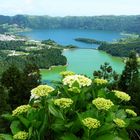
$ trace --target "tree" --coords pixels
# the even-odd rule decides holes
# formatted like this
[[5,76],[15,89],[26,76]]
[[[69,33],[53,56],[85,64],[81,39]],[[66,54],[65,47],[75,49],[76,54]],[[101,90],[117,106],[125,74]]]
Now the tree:
[[136,55],[137,54],[133,51],[134,52],[131,52],[127,61],[126,60],[126,64],[123,72],[122,73],[121,77],[120,78],[118,86],[119,86],[119,89],[123,91],[128,93],[131,97],[132,99],[131,101],[132,105],[136,106],[138,109],[140,106],[140,102],[139,104],[140,96],[140,79],[139,75],[140,75],[138,68],[138,63]]
[[[32,64],[27,64],[22,72],[14,65],[11,65],[2,75],[1,82],[2,86],[0,86],[0,115],[5,114],[3,113],[9,112],[17,107],[23,104],[27,104],[30,98],[30,90],[34,88],[40,84],[40,75],[39,70],[37,66]],[[8,124],[2,116],[0,116],[0,133],[5,133],[3,132],[9,131],[9,122]]]
[[9,126],[9,122],[8,124],[7,121],[4,119],[3,118],[1,115],[10,111],[11,111],[11,108],[9,104],[8,103],[9,95],[8,97],[8,92],[4,87],[0,85],[0,133],[4,133],[8,131],[9,129],[8,130]]
[[38,67],[37,67],[34,65],[29,64],[27,65],[26,65],[24,70],[22,71],[19,70],[15,65],[11,65],[2,75],[1,81],[2,85],[8,89],[9,91],[9,98],[8,102],[13,110],[15,108],[18,106],[23,104],[27,104],[30,98],[30,90],[34,88],[40,84],[40,75]]
[[19,72],[19,70],[15,65],[11,65],[2,75],[1,81],[2,85],[8,89],[9,91],[9,103],[12,109],[21,104],[23,99],[21,94],[23,93],[20,90],[21,82],[21,78],[22,74],[20,70]]
[[100,70],[95,71],[93,72],[93,76],[96,78],[104,79],[108,80],[109,84],[108,87],[110,90],[113,89],[117,89],[118,85],[118,83],[119,75],[114,71],[113,70],[111,66],[110,67],[109,63],[105,62],[104,64],[100,66]]
[[[122,90],[127,92],[129,89],[131,83],[135,81],[134,80],[138,79],[139,77],[138,64],[136,54],[135,52],[131,52],[127,61],[126,60],[126,64],[124,70],[125,71],[123,71],[119,81],[119,88]],[[137,79],[134,79],[135,78]]]
[[41,77],[39,69],[35,64],[26,64],[24,69],[23,70],[23,80],[22,87],[21,87],[24,91],[24,98],[28,98],[29,100],[30,96],[30,93],[31,89],[32,89],[36,87],[40,84],[41,84]]
[[11,109],[8,103],[9,97],[8,92],[4,87],[0,85],[0,115],[7,112],[11,110]]

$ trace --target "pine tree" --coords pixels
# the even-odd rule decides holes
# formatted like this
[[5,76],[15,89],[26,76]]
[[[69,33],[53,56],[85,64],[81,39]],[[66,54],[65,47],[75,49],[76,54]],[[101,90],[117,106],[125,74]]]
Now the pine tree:
[[93,75],[95,78],[99,78],[108,80],[109,83],[108,88],[108,89],[112,90],[113,89],[117,89],[118,87],[118,82],[119,76],[112,68],[109,64],[110,63],[105,62],[104,64],[100,66],[100,70],[95,71],[94,70]]
[[9,104],[8,103],[9,95],[8,97],[8,92],[4,87],[0,85],[0,133],[4,133],[8,131],[9,129],[9,123],[4,119],[3,118],[1,115],[9,112],[10,110],[11,112],[11,108]]
[[123,72],[122,73],[121,77],[120,78],[118,86],[119,86],[119,89],[123,91],[128,93],[131,97],[132,99],[131,101],[132,105],[136,106],[137,108],[140,107],[140,102],[139,104],[140,96],[140,79],[139,75],[140,75],[138,66],[138,62],[137,59],[136,54],[135,52],[131,52],[127,61],[126,60],[126,64]]
[[39,69],[35,64],[26,64],[24,70],[23,69],[22,84],[21,89],[23,89],[24,93],[24,97],[25,99],[29,99],[30,97],[30,93],[31,89],[35,88],[36,87],[40,84],[41,84],[41,77]]
[[1,82],[1,84],[9,90],[9,97],[10,97],[8,102],[13,110],[15,108],[18,106],[23,104],[27,104],[30,98],[30,91],[34,88],[39,85],[41,80],[39,70],[35,65],[29,64],[31,65],[26,65],[24,70],[22,71],[19,70],[15,65],[11,65],[2,75]]
[[15,65],[11,65],[2,75],[1,82],[2,86],[6,87],[9,91],[9,103],[12,109],[13,109],[22,103],[23,98],[22,97],[22,93],[20,89],[21,83],[22,74],[20,70],[19,72],[19,70]]
[[2,115],[2,114],[7,112],[11,110],[10,105],[8,103],[9,97],[8,92],[4,87],[0,85],[0,115]]
[[24,79],[26,82],[29,87],[30,85],[30,88],[33,88],[37,86],[41,83],[41,77],[39,69],[37,65],[33,64],[26,64],[24,70],[23,71],[23,75]]

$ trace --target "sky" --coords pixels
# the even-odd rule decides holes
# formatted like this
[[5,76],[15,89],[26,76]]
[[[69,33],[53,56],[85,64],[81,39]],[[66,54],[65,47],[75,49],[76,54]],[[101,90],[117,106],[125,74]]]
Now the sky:
[[38,15],[60,16],[86,16],[105,15],[140,15],[140,0],[0,0],[0,15],[8,15],[12,16],[18,14]]

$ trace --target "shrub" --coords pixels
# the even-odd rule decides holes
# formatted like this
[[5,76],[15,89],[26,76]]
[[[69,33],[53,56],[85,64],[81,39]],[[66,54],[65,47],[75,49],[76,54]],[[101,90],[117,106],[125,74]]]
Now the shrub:
[[[31,94],[37,94],[38,97],[40,95],[39,99],[32,95],[28,105],[23,105],[14,110],[13,113],[14,115],[9,116],[11,121],[11,134],[10,138],[22,140],[71,140],[112,140],[116,139],[125,140],[129,140],[130,138],[127,130],[134,130],[135,128],[139,129],[140,127],[137,123],[140,119],[137,115],[131,108],[132,107],[125,106],[125,102],[129,102],[130,98],[126,93],[119,91],[108,91],[107,86],[108,82],[101,79],[92,80],[87,77],[80,75],[73,75],[69,76],[66,76],[62,81],[55,89],[47,85],[43,85],[39,86],[32,90]],[[0,136],[6,136],[6,134]]]

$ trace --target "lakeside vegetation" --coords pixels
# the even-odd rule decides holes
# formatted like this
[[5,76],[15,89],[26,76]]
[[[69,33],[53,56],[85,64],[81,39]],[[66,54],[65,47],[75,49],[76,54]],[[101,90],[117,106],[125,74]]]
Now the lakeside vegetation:
[[86,43],[91,44],[97,44],[99,45],[98,49],[104,51],[113,56],[122,57],[128,57],[130,52],[133,51],[135,51],[137,53],[137,57],[139,57],[140,55],[140,36],[138,35],[129,34],[128,36],[127,34],[127,37],[122,38],[118,40],[112,42],[100,41],[95,39],[85,38],[76,38],[75,40],[77,41]]
[[54,41],[54,40],[49,39],[47,40],[42,40],[41,44],[42,43],[43,44],[50,45],[57,48],[65,49],[69,49],[78,48],[78,46],[72,45],[71,44],[69,45],[63,46],[65,45],[61,45]]
[[137,37],[133,37],[123,38],[116,42],[110,43],[104,43],[100,45],[98,49],[101,50],[102,50],[114,56],[124,57],[128,57],[131,50],[132,51],[136,51],[138,57],[140,54],[140,38],[139,36]]
[[62,55],[63,46],[60,45],[55,43],[55,45],[53,44],[46,44],[42,43],[45,41],[39,42],[28,41],[13,40],[11,41],[0,41],[0,55],[1,53],[0,59],[0,63],[1,67],[0,72],[1,73],[9,67],[9,65],[13,64],[22,69],[24,68],[26,64],[30,63],[31,64],[35,64],[38,68],[42,69],[41,68],[47,69],[51,67],[52,66],[62,65],[66,65],[67,61],[65,56]]
[[[6,34],[14,34],[18,32],[29,31],[30,31],[30,29],[26,27],[20,26],[17,24],[12,24],[8,23],[10,24],[6,23],[4,24],[0,24],[0,33],[3,34],[3,33]],[[1,19],[0,18],[0,20],[1,20]]]
[[107,43],[104,41],[100,41],[95,39],[83,38],[76,38],[73,40],[77,41],[90,44],[99,44],[99,45],[103,43]]

